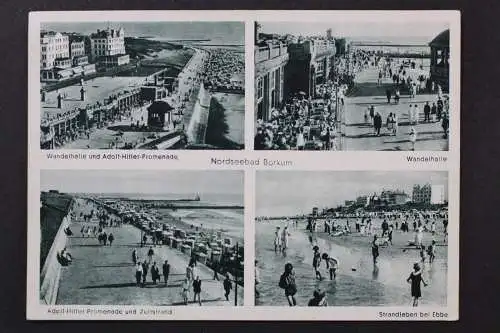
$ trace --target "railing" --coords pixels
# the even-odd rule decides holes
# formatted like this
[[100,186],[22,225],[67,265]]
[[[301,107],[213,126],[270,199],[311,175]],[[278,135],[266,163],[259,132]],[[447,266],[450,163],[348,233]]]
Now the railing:
[[264,61],[278,57],[284,55],[288,53],[287,47],[283,44],[278,44],[280,45],[272,45],[261,47],[256,48],[255,51],[255,61],[256,63]]

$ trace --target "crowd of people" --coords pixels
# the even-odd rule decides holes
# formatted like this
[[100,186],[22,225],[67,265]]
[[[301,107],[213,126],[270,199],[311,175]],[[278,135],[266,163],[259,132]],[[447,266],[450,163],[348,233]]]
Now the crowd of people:
[[316,91],[316,98],[307,98],[305,93],[300,92],[290,97],[281,108],[275,108],[272,112],[269,121],[257,120],[257,131],[254,140],[254,149],[259,150],[339,150],[339,112],[337,108],[337,103],[341,108],[344,104],[344,97],[348,88],[347,84],[336,84],[332,80],[324,84],[318,85]]
[[[152,285],[156,285],[160,284],[163,276],[163,284],[167,287],[171,270],[171,265],[168,260],[164,260],[161,266],[161,270],[155,259],[159,258],[153,247],[149,247],[144,258],[140,258],[139,250],[135,249],[132,252],[132,261],[135,268],[135,276],[136,286],[143,288],[147,285],[149,273]],[[202,281],[197,271],[197,267],[198,263],[195,256],[192,255],[187,266],[185,268],[185,273],[180,286],[180,294],[182,297],[182,304],[188,305],[191,293],[193,297],[192,303],[197,303],[202,307]],[[222,285],[226,301],[228,301],[233,287],[233,282],[229,273],[226,273]],[[220,280],[215,270],[213,280]]]
[[204,83],[206,88],[217,91],[219,90],[226,91],[228,90],[233,91],[244,91],[244,81],[243,79],[245,71],[244,54],[227,49],[212,49],[208,60],[204,66]]
[[[403,255],[411,250],[418,250],[418,261],[413,264],[411,272],[407,280],[411,285],[412,306],[417,306],[422,295],[420,284],[428,285],[423,276],[436,260],[436,246],[447,244],[448,226],[447,216],[434,212],[411,210],[388,214],[374,214],[362,214],[356,217],[336,217],[332,216],[312,217],[300,217],[301,223],[306,221],[305,230],[311,234],[322,234],[331,237],[342,237],[354,235],[370,239],[369,244],[374,269],[378,269],[378,260],[385,247],[401,247]],[[310,236],[313,251],[312,256],[313,279],[321,281],[328,277],[332,281],[336,281],[338,269],[340,265],[339,259],[326,251],[322,251],[317,243],[313,243]],[[284,291],[289,306],[297,306],[296,295],[298,291],[297,281],[292,262],[287,262],[278,283],[279,287]],[[274,232],[273,245],[276,254],[285,253],[294,244],[290,244],[291,229],[298,230],[299,217],[292,220],[287,220],[285,226],[277,226]],[[317,286],[308,304],[310,306],[318,306],[327,305],[328,293]],[[399,239],[409,232],[413,231],[413,237],[405,243]],[[394,235],[398,231],[400,236],[395,244]],[[256,288],[256,296],[261,297],[259,292]],[[357,268],[352,266],[351,270],[356,272]],[[437,230],[440,223],[441,225],[440,231]],[[261,282],[259,277],[256,285]],[[256,270],[256,280],[259,275]]]

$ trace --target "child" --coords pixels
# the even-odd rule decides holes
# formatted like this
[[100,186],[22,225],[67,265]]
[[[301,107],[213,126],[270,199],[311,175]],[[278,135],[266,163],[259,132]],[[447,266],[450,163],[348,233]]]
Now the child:
[[315,275],[316,279],[322,280],[322,278],[321,274],[319,270],[321,259],[321,255],[319,251],[319,248],[316,244],[313,248],[314,253],[313,254],[313,268],[315,272]]
[[336,280],[336,271],[338,267],[338,261],[336,258],[330,257],[327,253],[323,253],[322,255],[322,259],[326,262],[326,267],[329,273],[330,279],[331,280]]
[[427,250],[427,254],[429,258],[429,263],[432,264],[435,258],[435,247],[436,241],[434,240],[433,239],[431,245],[428,246]]

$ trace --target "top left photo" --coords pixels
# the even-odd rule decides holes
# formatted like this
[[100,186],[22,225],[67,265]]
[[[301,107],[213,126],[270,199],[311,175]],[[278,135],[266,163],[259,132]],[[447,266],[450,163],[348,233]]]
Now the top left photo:
[[128,149],[151,150],[182,149],[208,149],[239,150],[244,149],[245,78],[245,22],[117,22],[41,22],[40,27],[40,149]]

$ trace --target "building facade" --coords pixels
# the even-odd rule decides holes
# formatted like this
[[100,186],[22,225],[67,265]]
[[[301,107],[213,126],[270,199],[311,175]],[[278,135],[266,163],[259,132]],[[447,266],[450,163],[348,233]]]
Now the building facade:
[[85,46],[84,37],[82,36],[73,35],[69,37],[69,42],[70,56],[72,60],[76,57],[85,56]]
[[51,70],[54,66],[54,62],[58,59],[70,58],[69,41],[69,37],[58,32],[42,32],[40,36],[40,70]]
[[103,56],[112,56],[121,55],[125,54],[125,35],[123,27],[117,30],[109,28],[105,30],[99,30],[95,33],[91,34],[90,39],[90,53],[92,61],[96,61]]
[[285,81],[287,85],[286,95],[300,92],[304,92],[309,96],[316,97],[316,86],[325,82],[331,78],[331,70],[335,60],[335,42],[324,39],[310,39],[303,41],[288,45],[288,49],[290,58],[285,70]]
[[409,199],[408,195],[402,191],[397,190],[395,191],[382,191],[381,195],[380,196],[380,200],[391,206],[398,205],[402,205],[406,203]]
[[431,51],[430,76],[431,81],[437,84],[439,84],[444,92],[449,92],[449,63],[450,57],[449,34],[449,29],[442,32],[432,40],[429,44]]
[[430,184],[426,184],[424,185],[413,185],[412,201],[415,203],[431,204],[432,188]]
[[255,46],[255,109],[256,118],[265,121],[269,121],[273,108],[279,108],[283,102],[284,96],[284,85],[285,81],[284,76],[285,67],[289,59],[288,51],[286,45],[279,43],[273,43],[269,42],[266,46]]

